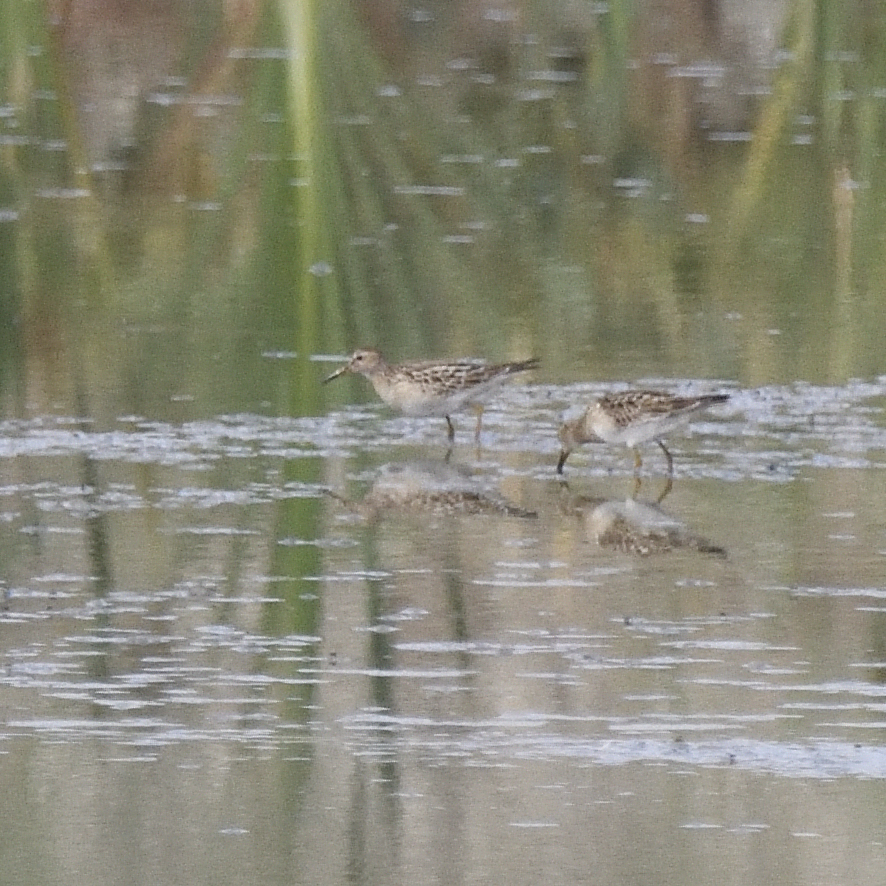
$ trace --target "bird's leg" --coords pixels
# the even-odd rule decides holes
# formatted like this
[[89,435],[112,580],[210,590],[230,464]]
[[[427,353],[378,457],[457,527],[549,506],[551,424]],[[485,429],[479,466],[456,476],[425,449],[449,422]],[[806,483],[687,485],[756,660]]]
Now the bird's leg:
[[657,498],[655,503],[659,505],[670,492],[672,488],[673,482],[673,476],[669,475],[663,488],[661,492]]
[[655,440],[661,448],[665,455],[667,460],[668,470],[668,475],[671,476],[673,475],[673,461],[672,457],[670,453],[661,440]]
[[483,406],[480,404],[475,404],[472,408],[477,417],[477,421],[475,431],[475,443],[479,446],[483,412]]
[[633,449],[635,464],[635,471],[639,472],[639,471],[642,466],[642,462],[639,450],[636,446]]
[[445,417],[447,423],[448,429],[447,435],[450,445],[454,442],[455,434],[455,428],[448,414]]

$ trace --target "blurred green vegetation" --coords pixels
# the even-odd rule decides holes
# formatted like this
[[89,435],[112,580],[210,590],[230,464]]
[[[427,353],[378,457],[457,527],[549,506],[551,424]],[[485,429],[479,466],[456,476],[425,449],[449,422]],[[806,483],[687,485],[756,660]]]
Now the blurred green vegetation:
[[[271,401],[279,412],[310,413],[323,409],[311,356],[374,342],[396,357],[478,352],[497,357],[542,353],[549,378],[683,374],[732,376],[748,383],[789,377],[838,378],[883,371],[876,329],[882,309],[883,106],[886,99],[886,12],[863,2],[787,1],[771,62],[754,56],[724,15],[703,20],[693,4],[674,4],[670,27],[628,0],[571,8],[543,0],[487,8],[480,4],[355,4],[348,0],[251,2],[229,9],[207,1],[173,13],[117,22],[113,34],[89,4],[0,2],[0,209],[1,310],[25,355],[66,355],[88,376],[153,377],[153,394],[129,382],[107,410],[159,408],[183,379],[216,409]],[[122,326],[161,325],[186,364],[164,362],[156,342],[113,335]],[[274,349],[297,351],[286,386],[262,371],[255,354]],[[116,67],[107,58],[149,33],[161,49]]]

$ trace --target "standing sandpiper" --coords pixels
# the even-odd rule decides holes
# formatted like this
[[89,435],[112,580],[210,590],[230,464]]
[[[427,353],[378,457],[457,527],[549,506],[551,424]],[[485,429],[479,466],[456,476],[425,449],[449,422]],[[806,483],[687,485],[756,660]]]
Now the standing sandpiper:
[[396,365],[388,364],[377,349],[359,349],[353,353],[347,363],[326,378],[324,384],[347,372],[358,373],[370,380],[376,392],[385,403],[407,415],[416,416],[445,416],[448,428],[448,441],[453,443],[455,431],[450,414],[469,406],[477,415],[475,438],[479,442],[483,408],[481,399],[499,386],[511,375],[536,368],[539,362],[537,358],[522,361],[491,365],[475,360],[413,362]]
[[655,440],[664,452],[667,459],[669,475],[673,473],[673,459],[661,438],[672,431],[684,427],[695,413],[702,409],[726,402],[730,396],[726,394],[717,394],[681,397],[661,392],[641,390],[616,393],[605,396],[588,408],[577,418],[563,422],[558,435],[562,447],[556,470],[561,474],[569,454],[579,444],[599,441],[626,445],[633,450],[637,471],[642,464],[638,447],[642,443]]

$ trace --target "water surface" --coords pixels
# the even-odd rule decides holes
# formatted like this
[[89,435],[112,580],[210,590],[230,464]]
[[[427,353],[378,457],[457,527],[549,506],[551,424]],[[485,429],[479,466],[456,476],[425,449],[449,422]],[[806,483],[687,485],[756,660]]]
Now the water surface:
[[[883,866],[886,369],[882,355],[882,51],[872,10],[803,4],[672,5],[668,16],[624,4],[355,6],[346,2],[133,7],[114,12],[82,2],[54,9],[0,0],[0,648],[0,763],[4,883],[549,883],[881,883]],[[456,446],[448,453],[443,419],[405,419],[379,404],[363,378],[320,382],[355,346],[378,345],[392,360],[480,355],[492,360],[542,358],[540,370],[511,384],[488,404],[480,448],[472,440],[473,417],[458,415]],[[558,479],[556,430],[563,412],[629,386],[732,395],[670,440],[675,477],[653,443],[637,478],[628,450],[592,444],[575,451]]]

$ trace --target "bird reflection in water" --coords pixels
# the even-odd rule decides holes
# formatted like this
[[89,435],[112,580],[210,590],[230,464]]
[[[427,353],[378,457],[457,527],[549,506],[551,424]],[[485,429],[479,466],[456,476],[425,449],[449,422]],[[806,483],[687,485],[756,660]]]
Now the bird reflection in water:
[[330,495],[364,518],[371,519],[388,512],[421,512],[435,514],[482,514],[522,518],[537,518],[537,512],[523,508],[507,500],[496,491],[486,488],[468,468],[443,461],[424,460],[389,464],[382,467],[371,488],[360,501],[352,501],[330,491]]
[[660,504],[672,489],[672,480],[669,478],[656,500],[643,500],[638,498],[639,482],[635,483],[632,495],[625,499],[612,499],[571,494],[566,483],[562,484],[561,510],[565,513],[579,518],[583,523],[587,533],[601,547],[645,557],[681,550],[691,550],[725,559],[727,553],[724,548],[693,532],[681,521],[664,510]]

